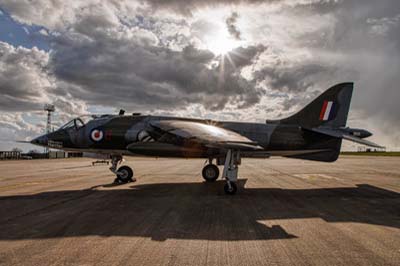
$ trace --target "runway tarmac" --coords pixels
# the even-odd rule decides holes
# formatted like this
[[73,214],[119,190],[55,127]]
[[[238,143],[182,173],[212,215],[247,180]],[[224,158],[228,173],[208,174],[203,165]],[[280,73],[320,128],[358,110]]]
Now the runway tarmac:
[[330,164],[279,158],[263,160],[244,159],[239,171],[240,187],[237,196],[224,195],[222,180],[211,184],[203,182],[201,175],[204,160],[130,158],[124,163],[133,166],[138,182],[112,187],[113,177],[107,166],[91,166],[92,159],[71,159],[16,161],[0,161],[0,265],[283,265],[400,265],[400,157],[366,157],[344,156],[334,163]]

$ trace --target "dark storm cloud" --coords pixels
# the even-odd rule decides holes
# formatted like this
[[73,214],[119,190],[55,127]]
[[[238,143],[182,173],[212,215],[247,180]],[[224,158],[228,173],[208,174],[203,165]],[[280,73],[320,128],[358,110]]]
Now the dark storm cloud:
[[[100,32],[90,31],[90,35],[82,36],[82,31],[77,35],[64,35],[57,38],[54,43],[50,66],[59,82],[59,91],[67,90],[75,97],[93,104],[112,105],[118,104],[129,107],[156,107],[169,109],[184,108],[188,103],[202,103],[206,108],[215,110],[224,108],[226,104],[236,104],[240,107],[246,107],[258,102],[263,91],[250,82],[241,77],[240,72],[241,68],[252,63],[253,58],[257,56],[259,47],[240,48],[241,57],[236,60],[236,68],[225,68],[223,72],[218,66],[212,66],[214,55],[206,50],[201,50],[189,45],[181,51],[175,51],[168,48],[152,45],[148,32],[140,31],[135,33],[135,39],[119,39],[112,35],[104,34]],[[94,33],[96,41],[92,41]],[[88,30],[83,33],[89,34]],[[116,36],[120,33],[116,32]]]
[[232,14],[227,18],[225,22],[229,33],[230,33],[231,37],[232,35],[235,39],[240,40],[241,40],[241,33],[238,29],[236,24],[239,17],[238,13],[234,12],[232,12]]
[[225,68],[232,69],[229,71],[233,71],[236,67],[240,69],[247,66],[251,65],[255,63],[254,60],[256,58],[261,54],[267,49],[267,47],[261,44],[260,44],[256,46],[243,47],[239,47],[228,53],[228,55],[225,55],[225,61],[227,61],[226,65],[225,63]]
[[292,65],[278,64],[274,66],[268,66],[254,72],[253,75],[254,81],[258,83],[263,83],[266,88],[267,95],[272,98],[280,98],[280,109],[285,112],[292,111],[297,111],[323,92],[336,83],[343,82],[343,78],[347,75],[343,74],[339,67],[332,65],[305,61]]
[[281,66],[277,65],[272,67],[265,67],[261,70],[257,71],[253,74],[256,81],[259,82],[267,81],[268,89],[284,92],[299,93],[307,92],[310,88],[314,88],[316,82],[323,78],[322,76],[333,76],[337,70],[337,68],[333,66],[327,66],[316,64],[304,62],[304,64],[300,64],[295,66]]

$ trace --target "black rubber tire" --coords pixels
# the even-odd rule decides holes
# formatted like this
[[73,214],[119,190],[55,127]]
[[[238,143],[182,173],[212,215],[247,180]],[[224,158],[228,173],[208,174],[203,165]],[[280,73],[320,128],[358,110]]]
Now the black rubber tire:
[[205,166],[202,171],[202,175],[205,181],[209,182],[213,182],[217,180],[219,176],[219,168],[215,165],[213,164],[209,164]]
[[224,190],[227,195],[235,195],[237,191],[237,184],[235,182],[227,181],[230,183],[230,187],[227,182],[224,186]]
[[125,183],[132,182],[133,180],[133,174],[134,174],[132,169],[128,166],[121,166],[117,171],[117,172],[121,172],[124,174],[117,174],[117,178],[120,183]]

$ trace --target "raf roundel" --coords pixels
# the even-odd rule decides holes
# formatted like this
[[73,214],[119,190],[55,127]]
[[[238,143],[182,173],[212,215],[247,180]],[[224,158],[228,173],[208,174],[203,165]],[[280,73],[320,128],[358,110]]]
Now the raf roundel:
[[90,136],[93,141],[98,142],[102,140],[104,135],[103,133],[104,132],[98,129],[93,129],[90,135]]

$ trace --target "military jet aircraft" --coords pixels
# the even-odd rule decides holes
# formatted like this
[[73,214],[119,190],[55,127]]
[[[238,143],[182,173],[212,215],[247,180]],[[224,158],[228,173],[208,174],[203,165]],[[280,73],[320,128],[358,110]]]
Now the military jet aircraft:
[[144,156],[194,158],[205,158],[208,162],[202,170],[202,176],[208,182],[214,182],[219,176],[218,164],[223,166],[222,178],[227,179],[223,190],[228,194],[235,194],[237,190],[238,167],[243,157],[266,158],[273,156],[280,156],[325,162],[332,162],[338,159],[343,139],[374,147],[382,147],[365,139],[373,134],[365,130],[346,127],[346,123],[353,90],[353,83],[343,83],[330,88],[299,112],[287,118],[279,120],[268,120],[264,123],[253,123],[229,122],[187,118],[144,115],[137,113],[130,115],[124,115],[122,109],[119,115],[97,115],[77,117],[55,131],[32,140],[30,143],[57,149],[103,154],[111,159],[112,165],[110,169],[116,176],[115,182],[124,183],[132,181],[133,169],[125,165],[117,169],[124,156]]

